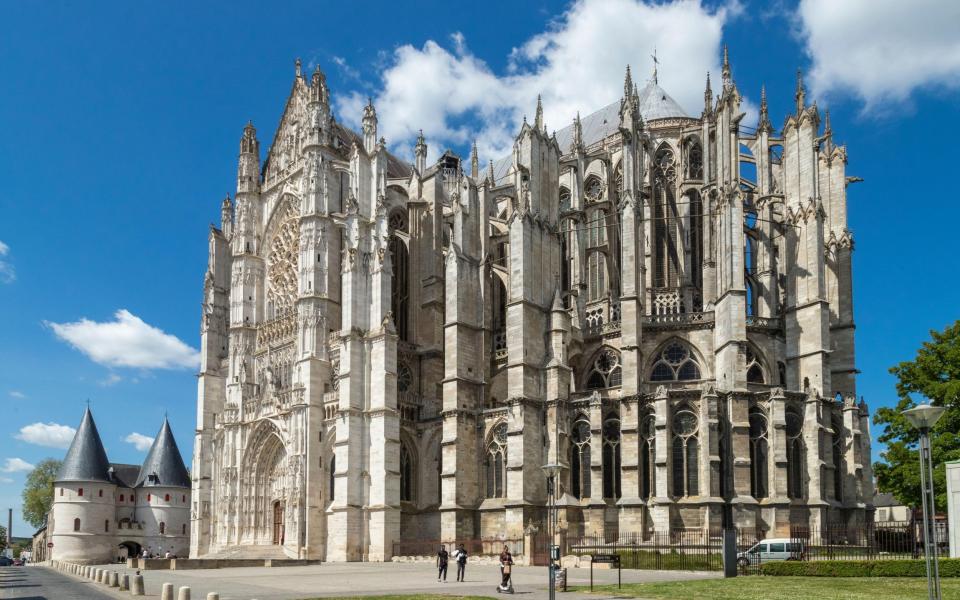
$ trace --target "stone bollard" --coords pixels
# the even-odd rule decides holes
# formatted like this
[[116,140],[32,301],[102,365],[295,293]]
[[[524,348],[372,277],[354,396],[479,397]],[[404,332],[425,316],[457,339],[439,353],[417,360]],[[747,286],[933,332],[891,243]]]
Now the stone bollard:
[[119,591],[129,591],[129,574],[124,574],[119,580]]
[[207,599],[205,600],[220,600],[219,595],[219,594],[215,592],[211,592],[207,594]]
[[134,575],[131,582],[131,595],[136,596],[143,596],[145,592],[144,591],[144,581],[142,575]]
[[100,569],[92,569],[90,578],[94,581],[99,581],[100,573]]
[[119,587],[119,574],[116,572],[111,572],[110,576],[110,580],[109,583],[110,587]]
[[163,583],[162,586],[161,600],[174,600],[173,591],[173,583]]
[[178,596],[177,600],[191,600],[191,588],[187,586],[181,586],[178,591]]
[[110,571],[106,569],[103,569],[101,573],[100,583],[104,585],[108,585],[109,579]]

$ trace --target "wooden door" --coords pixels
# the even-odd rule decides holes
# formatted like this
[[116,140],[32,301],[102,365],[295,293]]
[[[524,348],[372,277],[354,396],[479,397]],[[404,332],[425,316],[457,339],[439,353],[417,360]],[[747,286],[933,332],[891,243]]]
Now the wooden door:
[[283,544],[283,504],[278,501],[274,503],[273,510],[273,544]]

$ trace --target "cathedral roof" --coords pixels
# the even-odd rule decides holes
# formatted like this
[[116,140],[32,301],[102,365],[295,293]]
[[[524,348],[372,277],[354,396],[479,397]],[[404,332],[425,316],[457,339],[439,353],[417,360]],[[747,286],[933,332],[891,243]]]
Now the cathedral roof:
[[[691,118],[675,100],[654,80],[650,80],[638,93],[640,114],[645,122],[667,118]],[[616,133],[620,123],[621,100],[618,100],[581,119],[583,146],[589,146]],[[573,141],[574,127],[572,124],[556,131],[557,143],[563,153],[568,152]],[[507,175],[512,165],[512,155],[494,161],[494,180],[502,184],[501,179]]]
[[167,419],[165,418],[160,431],[157,435],[140,470],[134,487],[174,487],[191,488],[190,478],[174,438]]
[[110,467],[103,445],[89,407],[87,407],[82,419],[55,480],[59,482],[64,481],[94,481],[111,482]]

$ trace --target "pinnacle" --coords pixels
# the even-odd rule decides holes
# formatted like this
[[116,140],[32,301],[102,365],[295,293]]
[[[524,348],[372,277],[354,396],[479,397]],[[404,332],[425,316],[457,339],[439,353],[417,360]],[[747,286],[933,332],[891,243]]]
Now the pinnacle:
[[628,98],[630,95],[634,87],[633,85],[631,71],[629,63],[626,67],[626,71],[624,85],[624,98]]

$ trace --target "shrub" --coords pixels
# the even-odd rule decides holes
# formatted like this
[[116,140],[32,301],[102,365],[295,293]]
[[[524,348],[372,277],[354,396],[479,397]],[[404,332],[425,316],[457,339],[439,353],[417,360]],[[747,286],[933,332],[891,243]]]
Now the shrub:
[[[858,577],[926,577],[925,560],[895,560],[837,561],[829,560],[769,562],[760,567],[761,574],[772,576]],[[960,577],[960,559],[940,558],[939,563],[940,577]]]

